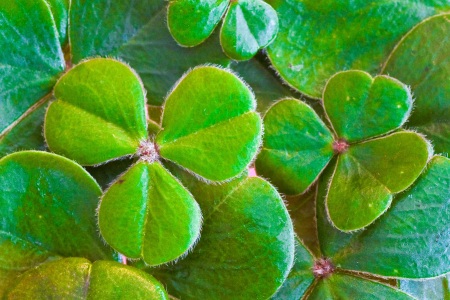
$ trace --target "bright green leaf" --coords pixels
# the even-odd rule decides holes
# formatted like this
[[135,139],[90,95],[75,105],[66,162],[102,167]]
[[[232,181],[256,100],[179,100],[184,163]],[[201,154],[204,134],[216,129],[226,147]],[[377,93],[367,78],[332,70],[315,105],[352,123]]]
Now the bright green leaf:
[[182,299],[264,299],[270,297],[282,284],[286,278],[292,265],[294,256],[294,238],[292,224],[282,200],[274,188],[262,179],[241,177],[230,182],[219,185],[208,185],[193,178],[184,171],[180,177],[182,181],[190,190],[199,203],[204,216],[204,222],[202,232],[202,237],[192,253],[182,260],[173,265],[150,271],[167,286],[170,293]]
[[449,20],[450,14],[444,14],[427,19],[410,31],[399,43],[391,54],[384,68],[383,72],[397,78],[411,86],[415,99],[415,108],[407,126],[416,128],[432,140],[437,153],[450,153],[450,103],[449,99],[450,89],[448,82],[450,75],[450,24]]
[[[166,24],[166,0],[142,0],[138,1],[120,0],[107,0],[103,1],[93,0],[72,0],[70,13],[71,17],[69,32],[72,49],[72,58],[74,63],[78,63],[84,59],[95,56],[118,57],[131,65],[141,77],[147,91],[148,103],[156,105],[161,105],[167,92],[186,71],[195,66],[206,63],[212,63],[226,66],[229,62],[228,58],[223,54],[219,44],[218,34],[199,47],[191,48],[180,47],[172,38]],[[92,34],[94,29],[97,34]]]
[[229,4],[229,0],[170,0],[168,8],[168,15],[167,20],[169,29],[174,39],[180,44],[186,46],[195,46],[203,42],[210,36],[225,13]]
[[362,71],[351,70],[335,74],[328,82],[325,88],[323,96],[323,101],[325,110],[334,130],[339,138],[351,143],[384,134],[402,126],[407,119],[412,108],[412,97],[408,88],[396,79],[386,76],[379,76],[372,78],[369,74]]
[[253,94],[241,79],[229,72],[215,67],[205,66],[196,68],[183,77],[175,87],[166,100],[162,123],[163,130],[157,135],[156,140],[161,156],[182,166],[207,179],[219,181],[228,179],[242,173],[255,156],[260,144],[262,129],[262,122],[258,114],[254,112],[256,104]]
[[334,274],[331,276],[319,281],[306,299],[311,300],[324,300],[347,299],[369,300],[373,300],[377,299],[382,300],[389,299],[404,300],[412,300],[414,298],[406,294],[401,291],[380,283],[344,274]]
[[[381,65],[392,49],[402,36],[416,24],[427,17],[450,9],[449,1],[433,0],[401,1],[381,0],[365,0],[345,1],[327,0],[323,1],[311,0],[268,0],[278,13],[280,24],[278,36],[268,48],[269,57],[275,68],[288,83],[306,95],[317,98],[321,96],[326,81],[334,74],[339,71],[351,69],[360,69],[368,72],[373,75],[379,73]],[[430,43],[433,48],[442,42]]]
[[65,67],[64,57],[58,40],[58,36],[49,6],[44,0],[11,0],[0,2],[0,30],[1,34],[0,43],[0,133],[1,137],[16,125],[15,123],[18,119],[28,115],[27,111],[37,102],[50,92],[58,77]]
[[57,100],[51,104],[47,112],[44,131],[49,148],[53,151],[71,158],[84,165],[93,165],[126,155],[134,154],[138,148],[140,142],[148,138],[145,111],[145,92],[139,79],[133,71],[123,63],[110,59],[97,58],[82,63],[73,68],[60,79],[55,87],[55,96]]
[[431,161],[428,167],[411,189],[399,195],[395,200],[391,208],[375,224],[353,237],[347,245],[332,255],[334,262],[342,268],[399,278],[430,278],[450,272],[450,259],[447,252],[450,239],[449,209],[450,181],[450,159],[439,156],[435,156]]
[[312,267],[314,264],[314,259],[310,252],[304,247],[298,239],[296,239],[295,255],[294,264],[286,280],[283,285],[271,299],[274,300],[301,299],[314,280],[314,276],[312,271]]
[[98,213],[99,217],[99,225],[102,235],[109,244],[119,252],[130,258],[143,258],[148,265],[157,265],[171,261],[179,257],[188,251],[199,238],[202,218],[200,208],[188,191],[158,162],[151,163],[140,161],[131,167],[125,174],[118,178],[106,192],[102,198]]
[[399,288],[409,294],[414,296],[418,299],[429,300],[439,299],[446,300],[450,300],[450,283],[449,285],[450,278],[450,274],[446,275],[448,276],[443,276],[427,280],[403,280],[399,281]]
[[318,176],[328,163],[333,155],[333,138],[331,133],[314,111],[314,110],[304,103],[293,99],[286,99],[278,102],[268,110],[264,118],[265,134],[264,136],[263,147],[256,161],[256,167],[257,173],[267,178],[277,186],[281,192],[289,194],[298,194],[302,193],[316,180]]
[[327,197],[327,208],[330,219],[338,229],[345,231],[352,231],[365,227],[370,224],[389,208],[393,194],[401,192],[411,185],[420,174],[425,167],[430,154],[429,145],[423,137],[413,132],[399,132],[387,136],[351,146],[347,152],[340,155],[331,181]]
[[7,295],[8,299],[111,299],[150,299],[152,300],[169,298],[162,285],[150,275],[137,269],[114,262],[102,261],[91,263],[87,260],[83,258],[67,258],[55,262],[51,262],[44,264],[37,268],[29,271],[20,277],[14,288]]
[[238,1],[230,1],[230,6],[224,19],[220,35],[221,44],[225,53],[230,57],[237,60],[247,60],[251,58],[256,54],[258,50],[265,47],[273,41],[278,31],[278,17],[276,12],[270,5],[263,1],[259,0],[240,0]]

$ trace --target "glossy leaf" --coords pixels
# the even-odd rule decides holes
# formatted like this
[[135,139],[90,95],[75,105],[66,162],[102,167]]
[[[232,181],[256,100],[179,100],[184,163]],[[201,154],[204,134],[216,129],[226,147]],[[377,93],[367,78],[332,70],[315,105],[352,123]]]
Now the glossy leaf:
[[29,271],[20,277],[14,288],[7,295],[8,299],[123,299],[169,299],[169,298],[162,285],[150,275],[137,269],[114,262],[103,261],[99,261],[92,263],[83,258],[67,258],[54,262],[46,263],[35,269]]
[[82,63],[73,68],[61,78],[55,87],[55,96],[57,100],[51,104],[47,112],[44,131],[47,143],[51,150],[71,158],[84,165],[92,165],[102,163],[115,158],[135,153],[141,141],[147,139],[147,132],[145,112],[145,92],[139,79],[133,71],[123,63],[110,59],[97,58]]
[[262,179],[256,177],[248,178],[242,176],[235,180],[221,185],[208,185],[195,179],[184,171],[177,175],[190,190],[199,203],[203,213],[204,221],[201,238],[194,251],[185,258],[174,265],[151,271],[154,275],[166,285],[170,293],[182,299],[245,299],[268,298],[281,286],[288,274],[293,262],[294,250],[294,239],[292,225],[282,200],[274,188]]
[[60,43],[63,47],[68,43],[68,34],[67,36],[69,18],[68,17],[70,2],[72,0],[47,0],[53,15],[54,20],[57,30]]
[[303,193],[317,178],[320,173],[328,163],[333,155],[333,138],[331,133],[314,111],[314,110],[304,103],[293,99],[287,99],[278,102],[268,110],[264,118],[265,133],[263,143],[263,147],[256,161],[256,167],[257,173],[269,179],[284,193],[293,195]]
[[325,88],[323,96],[323,101],[325,110],[334,130],[339,138],[351,143],[384,134],[402,126],[407,119],[412,108],[412,97],[408,88],[404,84],[393,78],[386,76],[377,76],[373,79],[368,73],[353,70],[338,73],[333,76],[328,82]]
[[360,69],[368,72],[373,75],[379,73],[381,65],[400,38],[405,34],[416,24],[427,17],[450,9],[450,3],[446,1],[434,0],[406,1],[374,0],[341,1],[329,0],[324,1],[310,0],[270,0],[268,1],[276,10],[280,20],[280,28],[277,38],[268,48],[269,57],[275,68],[289,84],[308,96],[319,98],[322,94],[326,81],[334,74],[339,71],[351,69]]
[[414,296],[418,299],[430,300],[437,299],[450,300],[450,283],[449,285],[450,278],[450,274],[446,275],[448,276],[443,276],[436,278],[425,280],[403,280],[399,281],[399,288],[409,294]]
[[428,167],[411,189],[399,195],[395,200],[391,208],[375,224],[358,234],[352,237],[351,241],[333,255],[334,262],[342,268],[399,278],[430,278],[450,272],[450,260],[447,251],[450,238],[449,222],[450,168],[450,159],[439,156],[435,156],[431,161]]
[[254,96],[244,82],[230,72],[215,67],[206,66],[196,68],[184,76],[169,95],[166,100],[162,122],[162,130],[155,139],[161,156],[178,164],[209,180],[222,181],[238,175],[246,169],[256,154],[260,144],[262,131],[262,122],[259,115],[254,112],[256,104]]
[[2,157],[13,152],[23,150],[43,150],[46,148],[44,138],[42,133],[45,113],[48,105],[47,101],[43,101],[34,106],[25,117],[7,132],[0,134],[0,157]]
[[[142,0],[138,1],[118,0],[99,1],[95,0],[72,0],[70,15],[71,20],[69,29],[69,33],[72,47],[72,59],[75,64],[84,59],[96,56],[118,57],[131,65],[140,76],[147,91],[148,103],[156,105],[161,105],[168,91],[183,74],[191,68],[200,64],[212,63],[226,66],[230,61],[222,52],[217,34],[202,45],[191,49],[180,47],[172,38],[166,24],[167,3],[163,0]],[[92,34],[94,27],[97,34]]]
[[387,136],[351,146],[347,152],[340,155],[329,187],[327,198],[327,209],[330,219],[337,228],[343,231],[352,231],[365,227],[370,224],[388,209],[391,203],[393,194],[401,192],[410,186],[420,174],[425,167],[430,154],[429,145],[423,137],[413,132],[399,132]]
[[311,300],[357,299],[364,300],[372,300],[377,299],[382,300],[386,299],[411,300],[414,298],[401,291],[380,283],[344,274],[333,274],[333,275],[318,282],[310,294],[306,299]]
[[265,47],[273,41],[278,31],[278,17],[276,12],[270,5],[263,1],[259,0],[240,0],[238,1],[230,1],[230,6],[224,19],[220,35],[221,43],[224,52],[230,57],[237,60],[247,60],[251,58],[256,54],[258,50]]
[[78,165],[60,156],[44,152],[26,151],[8,155],[0,160],[0,270],[7,273],[7,279],[11,280],[16,275],[53,257],[60,256],[83,256],[93,260],[100,259],[112,259],[112,254],[109,248],[105,247],[98,234],[97,230],[96,209],[101,190],[91,176]]
[[180,44],[186,46],[195,46],[203,42],[210,36],[225,13],[228,7],[230,0],[170,0],[168,8],[168,15],[167,20],[169,29],[174,39]]
[[281,288],[273,295],[271,299],[275,300],[298,299],[302,299],[303,296],[315,279],[311,268],[314,264],[314,259],[310,252],[304,247],[298,239],[296,239],[295,256],[294,264],[286,280]]
[[275,101],[284,98],[292,97],[293,95],[289,88],[283,84],[277,77],[260,62],[256,59],[252,59],[244,62],[235,62],[230,65],[230,68],[238,74],[241,78],[247,82],[254,92],[257,102],[257,111],[261,113],[266,112]]
[[130,258],[143,258],[148,265],[158,265],[176,259],[188,251],[199,238],[202,218],[200,208],[188,191],[158,162],[151,163],[140,161],[134,165],[109,188],[102,198],[98,213],[101,234],[110,245],[119,252]]
[[397,78],[411,86],[415,99],[415,108],[407,125],[416,128],[432,140],[437,153],[450,153],[450,124],[449,120],[450,110],[450,86],[447,81],[450,76],[450,25],[449,20],[450,14],[444,14],[427,19],[410,31],[399,43],[391,54],[382,72]]
[[0,43],[0,96],[0,135],[3,135],[15,126],[15,122],[19,120],[33,105],[50,92],[58,76],[65,68],[64,57],[58,40],[58,36],[49,6],[44,0],[13,0],[0,2],[0,30],[1,34]]

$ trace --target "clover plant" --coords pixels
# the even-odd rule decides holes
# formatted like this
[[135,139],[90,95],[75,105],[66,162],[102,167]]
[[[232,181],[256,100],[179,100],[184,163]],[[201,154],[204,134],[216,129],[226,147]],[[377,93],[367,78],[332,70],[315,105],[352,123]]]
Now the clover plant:
[[0,299],[291,299],[449,299],[450,171],[449,148],[450,2],[437,0],[399,1],[225,0],[0,0]]

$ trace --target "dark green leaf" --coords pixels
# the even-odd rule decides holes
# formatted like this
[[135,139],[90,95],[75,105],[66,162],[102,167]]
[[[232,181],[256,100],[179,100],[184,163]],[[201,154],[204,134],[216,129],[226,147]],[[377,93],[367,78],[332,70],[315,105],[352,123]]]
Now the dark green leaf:
[[71,158],[84,165],[93,165],[126,155],[134,154],[137,150],[141,141],[146,140],[148,136],[145,113],[145,93],[139,78],[127,65],[111,59],[98,58],[83,62],[72,69],[61,78],[55,87],[55,96],[57,100],[51,104],[47,112],[44,131],[49,148],[53,151]]
[[[449,1],[435,0],[401,1],[379,0],[365,0],[345,1],[327,0],[323,1],[311,0],[267,0],[278,12],[280,23],[280,27],[278,35],[274,42],[268,47],[268,54],[275,68],[286,81],[306,95],[317,98],[321,96],[326,82],[332,75],[339,71],[351,69],[360,69],[368,72],[373,75],[378,73],[383,62],[391,50],[404,34],[416,24],[427,17],[450,9]],[[434,46],[442,42],[429,43]]]
[[331,133],[314,111],[314,110],[304,103],[293,99],[287,99],[278,102],[268,110],[264,118],[265,133],[264,138],[263,147],[256,161],[256,167],[257,173],[268,178],[279,188],[281,192],[288,194],[299,194],[304,192],[317,178],[320,173],[328,163],[333,155],[333,138]]
[[153,300],[169,298],[162,285],[158,281],[148,274],[137,269],[114,262],[102,261],[91,263],[87,260],[83,258],[67,258],[62,260],[44,264],[35,269],[29,271],[20,277],[16,284],[7,295],[7,299],[126,299],[149,299]]
[[417,299],[426,300],[432,300],[436,299],[449,300],[450,298],[450,283],[449,285],[450,277],[450,273],[449,275],[427,280],[403,280],[399,281],[399,285],[400,289],[411,295],[415,296]]
[[448,82],[450,75],[450,14],[444,14],[427,19],[410,31],[399,43],[391,54],[384,68],[383,72],[399,79],[411,86],[415,99],[415,108],[407,126],[414,127],[425,134],[432,140],[437,153],[450,153],[450,103],[449,99],[450,89]]
[[59,38],[60,44],[64,47],[68,42],[68,37],[67,33],[68,29],[68,21],[69,21],[68,17],[70,2],[72,0],[46,0],[50,7],[53,15]]

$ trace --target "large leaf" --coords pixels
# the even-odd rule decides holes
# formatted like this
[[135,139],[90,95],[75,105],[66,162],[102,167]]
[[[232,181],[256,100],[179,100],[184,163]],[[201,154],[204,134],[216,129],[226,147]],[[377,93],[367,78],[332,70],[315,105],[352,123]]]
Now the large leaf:
[[370,224],[387,210],[391,203],[393,194],[401,192],[411,185],[424,168],[431,153],[427,141],[421,136],[413,132],[398,132],[390,135],[351,146],[348,151],[339,156],[333,176],[331,180],[327,197],[327,209],[330,219],[337,228],[344,231],[353,231],[365,227]]
[[399,285],[400,289],[414,296],[418,299],[427,300],[432,300],[436,299],[449,300],[450,298],[450,283],[449,285],[450,278],[450,274],[447,275],[427,280],[403,280],[399,281]]
[[373,75],[379,72],[381,64],[401,37],[416,24],[427,17],[442,11],[449,10],[450,5],[449,1],[433,0],[402,1],[377,0],[336,1],[332,0],[319,1],[314,0],[268,0],[278,13],[280,21],[280,28],[277,38],[268,48],[269,57],[277,71],[291,85],[307,95],[317,98],[321,96],[326,81],[334,74],[339,71],[351,69],[360,69],[368,72]]
[[230,1],[230,6],[223,21],[220,37],[222,47],[225,53],[230,57],[237,60],[247,60],[251,58],[256,54],[258,50],[265,47],[273,41],[278,31],[278,16],[274,9],[268,4],[261,0],[241,0],[237,1]]
[[58,40],[58,36],[48,3],[42,0],[12,0],[0,2],[0,50],[0,89],[0,138],[4,137],[19,121],[31,112],[33,105],[50,92],[58,76],[65,68],[64,57]]
[[325,110],[334,130],[339,138],[351,143],[363,140],[386,133],[402,126],[407,119],[412,108],[412,97],[408,88],[404,84],[393,78],[386,76],[377,76],[373,79],[367,72],[352,70],[337,73],[328,81],[323,94],[323,101]]
[[102,198],[98,212],[100,231],[107,242],[116,250],[131,258],[143,258],[148,265],[158,265],[176,259],[189,250],[199,238],[202,218],[199,206],[188,191],[158,162],[151,163],[140,161],[134,165],[124,174],[118,178],[106,192]]
[[314,111],[314,110],[304,103],[294,99],[287,99],[278,102],[268,110],[264,118],[265,134],[264,136],[263,147],[256,161],[256,167],[257,173],[271,180],[282,192],[290,195],[303,193],[317,178],[320,173],[328,163],[333,155],[333,136],[329,130]]
[[411,189],[398,196],[389,210],[373,225],[362,232],[354,235],[349,242],[336,253],[328,253],[333,257],[333,261],[342,268],[372,273],[390,277],[405,278],[430,278],[450,272],[450,261],[447,251],[450,239],[449,208],[450,182],[450,159],[439,156],[435,156],[431,161],[428,167]]
[[[89,174],[78,165],[62,157],[45,152],[25,151],[9,155],[0,160],[0,277],[3,284],[18,274],[52,257],[59,256],[83,256],[92,260],[101,259],[107,259],[112,257],[110,249],[105,247],[97,232],[96,209],[101,190]],[[6,286],[0,285],[1,294]]]
[[223,54],[219,44],[218,34],[203,45],[192,49],[179,47],[170,34],[165,21],[166,13],[166,2],[162,0],[142,0],[138,1],[118,0],[73,0],[71,4],[69,33],[72,49],[72,58],[74,63],[78,63],[84,59],[95,56],[111,56],[120,58],[130,64],[139,74],[148,93],[148,102],[157,105],[161,105],[167,92],[187,70],[199,64],[212,63],[227,65],[229,61]]
[[180,44],[186,46],[195,46],[203,42],[210,36],[225,13],[229,5],[229,0],[170,0],[168,8],[168,18],[167,16],[168,27],[174,39]]
[[57,30],[60,43],[63,47],[68,43],[68,37],[67,33],[68,29],[69,18],[68,18],[70,2],[72,0],[47,0],[52,12],[54,20]]
[[269,297],[279,288],[286,278],[293,263],[294,249],[294,237],[291,222],[282,200],[274,188],[262,179],[255,177],[251,178],[241,177],[230,182],[219,185],[208,185],[195,179],[185,172],[179,175],[183,182],[190,190],[200,205],[204,216],[204,220],[201,239],[192,253],[174,265],[151,271],[159,279],[166,285],[170,293],[183,299],[264,299]]
[[111,59],[97,58],[82,63],[73,68],[60,79],[55,87],[55,96],[57,100],[51,104],[47,112],[45,126],[45,135],[49,148],[53,151],[71,158],[84,165],[93,165],[126,155],[135,154],[141,142],[148,137],[145,113],[145,93],[139,78],[127,65]]
[[137,269],[114,262],[102,261],[98,261],[93,263],[83,258],[68,258],[54,262],[50,262],[42,265],[22,275],[8,294],[8,299],[131,299],[149,299],[154,300],[161,299],[169,299],[164,287],[154,278],[150,275]]
[[436,152],[450,153],[450,124],[449,120],[450,110],[450,85],[448,80],[450,76],[450,25],[449,20],[450,14],[444,14],[427,19],[410,31],[399,43],[391,54],[384,68],[383,72],[397,78],[411,86],[415,99],[415,108],[407,126],[415,127],[433,141]]
[[248,87],[237,77],[228,71],[209,66],[195,68],[184,76],[169,95],[166,100],[162,122],[162,131],[157,135],[156,140],[161,156],[183,166],[206,179],[219,181],[228,179],[241,173],[248,166],[255,156],[260,144],[262,131],[262,122],[259,115],[254,112],[256,104],[254,96]]
[[380,283],[344,274],[333,274],[333,275],[318,282],[306,299],[311,300],[324,300],[347,299],[370,300],[378,299],[381,300],[390,299],[403,300],[412,300],[415,299],[401,291]]

